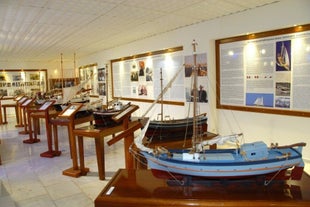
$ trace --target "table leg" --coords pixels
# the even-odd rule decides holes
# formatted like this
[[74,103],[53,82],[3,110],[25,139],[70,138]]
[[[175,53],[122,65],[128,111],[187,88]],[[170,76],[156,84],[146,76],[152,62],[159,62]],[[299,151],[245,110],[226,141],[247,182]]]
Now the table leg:
[[57,143],[57,149],[53,150],[53,144],[51,128],[51,124],[49,122],[48,114],[45,114],[45,123],[47,138],[48,147],[48,151],[41,153],[40,156],[43,157],[52,158],[56,156],[60,156],[62,152],[58,151],[58,140]]
[[[31,144],[35,143],[40,142],[40,139],[35,138],[37,137],[33,138],[32,122],[31,117],[31,112],[27,112],[27,117],[26,114],[25,113],[25,118],[26,116],[28,120],[27,119],[28,124],[26,124],[25,125],[25,133],[26,131],[29,135],[29,139],[23,140],[23,143]],[[27,127],[28,125],[28,129],[27,131]],[[26,123],[26,121],[24,122]]]
[[78,145],[79,155],[80,165],[81,175],[86,175],[89,171],[89,169],[87,168],[85,168],[84,155],[84,149],[83,136],[77,136],[78,141]]
[[8,123],[7,120],[6,107],[3,107],[3,108],[4,122],[2,123],[7,124]]
[[105,138],[95,138],[95,143],[96,151],[97,161],[98,169],[99,179],[101,180],[105,180],[105,165],[104,148],[104,143],[103,139]]
[[19,121],[18,109],[17,105],[13,108],[15,108],[16,120],[16,122],[18,125]]
[[0,102],[0,124],[4,124],[2,116],[2,109],[1,100]]
[[27,119],[27,112],[25,106],[22,110],[24,125],[23,124],[24,128],[24,131],[20,131],[19,134],[28,134],[28,129],[27,128],[28,126],[26,125],[30,124],[26,122],[28,122]]
[[[81,176],[81,175],[86,172],[81,172],[81,168],[80,170],[78,164],[77,152],[75,136],[73,134],[73,125],[71,122],[68,126],[68,130],[69,136],[70,147],[72,162],[73,165],[72,168],[67,169],[63,171],[63,175],[65,175],[73,177],[77,177]],[[84,171],[89,170],[86,167]]]
[[23,116],[22,107],[21,106],[17,106],[17,110],[18,114],[17,113],[18,119],[19,121],[15,127],[23,127],[24,125],[23,120]]
[[133,133],[128,136],[124,138],[124,145],[125,159],[125,163],[126,169],[134,169],[134,160],[133,156],[130,152],[130,150],[129,152],[130,147],[134,141],[134,135]]

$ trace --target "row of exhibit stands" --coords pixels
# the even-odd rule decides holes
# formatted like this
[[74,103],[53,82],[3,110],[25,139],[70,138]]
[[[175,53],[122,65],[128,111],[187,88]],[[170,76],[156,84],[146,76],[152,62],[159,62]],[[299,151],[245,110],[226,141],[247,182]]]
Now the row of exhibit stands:
[[[14,103],[8,103],[10,104],[5,106],[15,108],[17,126],[23,129],[18,133],[23,134],[27,134],[29,135],[28,139],[23,140],[23,144],[34,144],[40,142],[38,136],[40,133],[40,119],[44,121],[46,131],[47,147],[47,151],[41,153],[40,157],[51,158],[62,155],[58,145],[58,126],[66,126],[68,130],[68,140],[70,148],[70,153],[72,161],[72,167],[64,170],[62,174],[73,177],[77,177],[88,174],[89,170],[84,163],[84,154],[83,139],[88,138],[93,138],[95,141],[99,180],[105,180],[104,144],[104,138],[113,136],[112,140],[109,141],[110,145],[124,138],[125,142],[124,148],[125,152],[125,160],[126,168],[135,168],[134,160],[129,151],[129,148],[133,141],[134,135],[134,131],[141,128],[142,126],[139,121],[130,121],[131,114],[139,108],[137,105],[131,105],[125,110],[121,110],[112,117],[116,124],[111,127],[97,127],[93,124],[94,118],[93,113],[84,113],[83,108],[83,103],[70,103],[61,111],[54,100],[47,100],[38,104],[35,99],[23,96],[14,99]],[[5,112],[3,116],[6,118],[2,121],[2,112],[1,114],[1,124],[7,123],[6,114]],[[83,127],[77,129],[77,126],[83,124]],[[116,136],[114,135],[120,133]],[[3,108],[4,104],[1,107]]]

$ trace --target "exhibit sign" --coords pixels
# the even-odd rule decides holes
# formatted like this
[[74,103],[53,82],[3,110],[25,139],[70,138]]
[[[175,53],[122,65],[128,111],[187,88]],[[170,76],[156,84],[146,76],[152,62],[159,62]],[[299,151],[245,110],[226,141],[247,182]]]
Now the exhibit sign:
[[217,86],[217,108],[279,114],[302,116],[310,116],[310,57],[310,25],[304,25],[283,29],[247,35],[216,40],[216,58]]

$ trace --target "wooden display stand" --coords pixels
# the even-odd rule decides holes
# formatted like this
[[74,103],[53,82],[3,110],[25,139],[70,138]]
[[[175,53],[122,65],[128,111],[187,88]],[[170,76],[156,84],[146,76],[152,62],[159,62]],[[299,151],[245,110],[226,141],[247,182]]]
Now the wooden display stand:
[[105,206],[114,207],[137,207],[152,206],[160,207],[167,206],[180,207],[191,206],[210,207],[227,206],[231,207],[254,206],[252,207],[265,206],[298,207],[300,206],[305,207],[310,206],[310,176],[303,172],[301,180],[275,180],[266,187],[258,178],[238,180],[202,180],[195,182],[193,181],[192,185],[171,185],[168,180],[154,177],[150,170],[138,170],[120,169],[109,182],[95,200],[95,207],[101,207]]
[[15,116],[18,116],[18,121],[16,127],[24,127],[24,123],[22,122],[24,121],[23,117],[24,113],[23,108],[22,106],[24,102],[28,99],[26,96],[21,97],[20,99],[18,99],[16,104],[17,106],[17,115]]
[[51,124],[53,125],[53,129],[54,139],[58,141],[58,133],[57,126],[67,126],[68,128],[68,135],[70,147],[70,151],[72,160],[72,167],[63,171],[63,175],[65,175],[73,177],[78,177],[84,174],[87,169],[81,170],[78,165],[77,156],[77,150],[75,138],[73,135],[73,130],[75,126],[80,124],[93,121],[93,115],[91,115],[84,117],[75,119],[75,114],[82,108],[83,104],[81,103],[73,103],[70,105],[65,109],[55,118],[50,120]]
[[[18,125],[19,121],[19,117],[18,110],[17,101],[21,99],[19,98],[22,98],[22,96],[18,96],[20,97],[15,98],[16,103],[6,103],[4,104],[0,103],[0,109],[1,111],[3,107],[3,116],[2,118],[2,113],[0,113],[2,124],[6,124],[8,123],[7,120],[7,108],[13,108],[15,109],[16,121]],[[5,98],[0,99],[3,100],[5,100]]]
[[[28,126],[29,138],[28,140],[24,140],[25,143],[35,143],[35,140],[40,140],[37,138],[37,134],[38,136],[40,130],[38,129],[40,128],[39,123],[39,119],[41,118],[45,119],[46,134],[48,146],[48,151],[44,152],[39,155],[42,157],[46,157],[51,158],[56,156],[60,156],[61,152],[61,151],[58,150],[58,139],[54,139],[55,150],[53,150],[53,146],[52,135],[51,129],[50,118],[53,117],[57,116],[58,114],[55,110],[51,110],[52,105],[56,101],[46,101],[40,108],[36,109],[32,109],[28,110]],[[33,119],[34,130],[32,130],[32,121]]]
[[[2,165],[1,154],[0,152],[0,165]],[[0,140],[0,145],[1,143],[1,138]]]
[[[30,99],[27,99],[20,105],[21,111],[22,116],[23,120],[24,131],[20,131],[19,134],[27,134],[29,133],[28,128],[28,123],[29,125],[28,120],[29,112],[33,107],[32,103],[33,104],[34,99],[28,98]],[[38,142],[41,140],[32,140],[30,141],[35,141],[30,143]],[[23,143],[28,143],[27,141]]]
[[97,129],[92,126],[84,127],[73,130],[73,135],[77,136],[78,142],[79,155],[80,165],[80,169],[83,175],[88,173],[89,169],[85,168],[84,159],[84,153],[83,138],[94,138],[95,140],[96,152],[98,169],[99,179],[104,181],[105,177],[105,171],[104,148],[104,139],[105,137],[119,133],[118,135],[113,137],[107,144],[111,145],[124,138],[125,163],[127,169],[134,169],[134,161],[133,156],[129,153],[130,146],[134,140],[134,131],[142,127],[141,123],[138,121],[130,121],[130,117],[133,112],[139,108],[137,105],[132,105],[127,108],[119,113],[113,116],[112,119],[121,124],[116,126],[99,128]]
[[4,96],[2,94],[0,97],[0,123],[1,125],[4,124],[2,114],[2,103],[1,102]]

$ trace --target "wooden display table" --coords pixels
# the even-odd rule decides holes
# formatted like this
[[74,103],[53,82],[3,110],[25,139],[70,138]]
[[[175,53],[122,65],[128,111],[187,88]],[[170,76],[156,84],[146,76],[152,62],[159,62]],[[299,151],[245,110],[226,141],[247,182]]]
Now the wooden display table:
[[[17,123],[19,123],[19,119],[17,103],[6,103],[2,104],[1,101],[2,100],[9,100],[13,98],[4,98],[4,97],[3,95],[0,99],[0,113],[1,111],[0,115],[1,119],[0,120],[0,124],[5,124],[9,123],[7,121],[7,108],[13,108],[15,109],[16,119]],[[2,114],[2,107],[3,109],[3,117]],[[15,99],[16,101],[18,100],[16,99]]]
[[150,170],[138,170],[120,169],[114,176],[94,201],[96,207],[126,207],[165,206],[181,207],[188,206],[214,207],[223,206],[235,207],[248,206],[282,206],[280,207],[293,206],[310,206],[310,177],[304,172],[301,179],[297,181],[293,180],[281,181],[275,180],[266,187],[259,181],[254,179],[225,181],[206,180],[194,182],[191,186],[169,185],[167,180],[154,177]]
[[[27,99],[20,105],[21,113],[22,114],[24,130],[19,132],[19,134],[27,134],[29,133],[28,128],[28,119],[30,110],[34,109],[34,99],[30,98],[28,99]],[[32,140],[32,142],[23,142],[26,143],[33,143],[40,142],[40,140]]]
[[[134,140],[134,131],[141,128],[142,124],[138,121],[130,121],[130,117],[132,113],[138,109],[139,107],[135,105],[130,105],[129,107],[121,111],[117,114],[111,118],[119,125],[108,127],[104,127],[96,129],[92,126],[85,127],[73,130],[74,137],[77,136],[78,140],[79,151],[80,165],[80,169],[84,175],[90,170],[85,167],[84,160],[84,156],[83,137],[88,138],[94,138],[95,140],[96,152],[98,168],[99,179],[104,181],[105,177],[105,172],[104,149],[104,138],[113,134],[113,138],[109,141],[108,140],[108,145],[111,145],[124,138],[125,163],[127,169],[134,169],[134,159],[129,150]],[[118,132],[117,136],[114,135]]]
[[75,137],[73,135],[73,130],[75,127],[77,125],[89,122],[92,123],[93,119],[94,119],[92,114],[89,115],[84,117],[78,118],[75,117],[75,115],[78,111],[83,105],[84,104],[71,104],[65,109],[55,118],[50,120],[51,123],[53,127],[54,140],[58,140],[58,133],[57,126],[67,126],[68,130],[68,134],[70,149],[70,153],[72,160],[72,167],[63,171],[63,175],[65,175],[73,177],[78,177],[85,174],[86,169],[85,168],[82,172],[78,165],[77,156],[77,150]]
[[24,123],[23,122],[25,118],[24,117],[24,107],[21,106],[29,99],[25,96],[21,97],[21,98],[17,100],[16,104],[17,110],[18,121],[16,127],[24,127]]
[[[55,137],[54,141],[55,149],[53,149],[53,144],[51,126],[50,119],[55,117],[60,113],[55,110],[54,110],[52,106],[55,101],[45,101],[39,108],[31,109],[27,110],[28,125],[28,129],[29,139],[24,140],[24,144],[25,143],[31,144],[40,141],[37,137],[37,136],[40,132],[39,118],[40,119],[44,119],[45,121],[46,135],[48,147],[47,151],[40,154],[41,157],[45,157],[52,158],[55,156],[60,156],[61,152],[61,151],[58,150],[58,137]],[[33,126],[34,129],[32,129],[32,124]]]
[[84,127],[73,130],[73,135],[78,137],[78,144],[80,164],[80,169],[85,175],[90,169],[85,168],[84,159],[84,155],[83,138],[94,138],[95,140],[96,153],[98,169],[99,179],[104,181],[105,177],[105,169],[104,146],[104,138],[108,136],[113,135],[117,133],[122,132],[122,133],[118,135],[109,141],[109,146],[110,145],[123,138],[124,138],[125,164],[127,169],[132,169],[134,161],[132,156],[129,151],[130,146],[134,140],[133,134],[135,130],[139,129],[143,125],[138,121],[134,121],[132,122],[126,123],[126,126],[122,125],[97,129],[92,126]]

